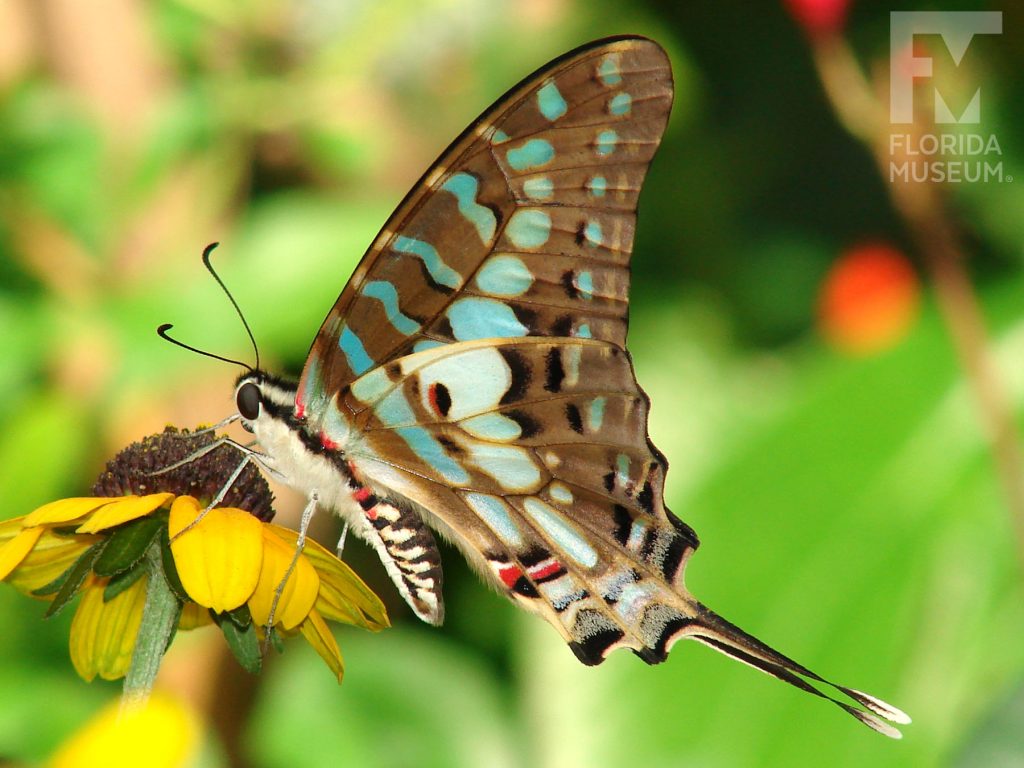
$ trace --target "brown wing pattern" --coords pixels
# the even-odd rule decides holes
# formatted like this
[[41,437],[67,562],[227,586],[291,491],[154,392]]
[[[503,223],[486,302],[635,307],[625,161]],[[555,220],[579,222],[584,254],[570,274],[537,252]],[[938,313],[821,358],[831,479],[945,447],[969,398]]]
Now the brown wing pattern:
[[594,338],[625,345],[629,274],[638,193],[666,124],[672,101],[671,71],[665,52],[654,42],[641,38],[620,38],[591,44],[564,56],[533,75],[503,97],[455,141],[413,189],[376,238],[319,331],[304,369],[297,399],[298,415],[318,419],[331,395],[376,366],[406,354],[439,344],[491,337],[552,336]]

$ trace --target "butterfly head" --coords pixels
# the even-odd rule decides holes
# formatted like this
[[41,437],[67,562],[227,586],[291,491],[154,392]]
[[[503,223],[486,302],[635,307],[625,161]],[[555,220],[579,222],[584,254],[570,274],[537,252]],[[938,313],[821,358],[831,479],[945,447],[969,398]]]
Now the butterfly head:
[[283,419],[293,413],[295,403],[296,383],[272,376],[259,369],[244,372],[237,380],[235,388],[235,403],[242,427],[251,433],[258,432],[260,423],[268,419]]

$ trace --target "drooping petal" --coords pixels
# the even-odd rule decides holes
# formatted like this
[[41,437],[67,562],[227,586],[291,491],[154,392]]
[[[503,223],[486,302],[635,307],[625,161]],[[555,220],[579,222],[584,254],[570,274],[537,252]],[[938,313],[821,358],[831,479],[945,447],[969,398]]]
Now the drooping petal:
[[[373,631],[379,631],[390,626],[385,607],[379,598],[350,567],[317,542],[306,539],[303,554],[309,559],[320,576],[320,586],[315,608],[324,619],[355,625]],[[294,547],[297,539],[297,532],[271,524],[270,527],[277,536]]]
[[173,768],[192,764],[199,742],[200,728],[195,714],[181,702],[166,695],[156,694],[142,707],[122,712],[118,700],[111,702],[60,748],[48,764],[51,768],[80,768],[84,766],[102,766],[106,768],[134,768],[144,764],[152,768]]
[[42,531],[38,540],[27,555],[4,580],[23,593],[29,594],[51,583],[72,566],[84,551],[99,539],[95,536],[81,536],[61,535],[43,526],[25,531]]
[[87,682],[98,676],[104,679],[116,679],[122,677],[128,669],[142,617],[148,577],[144,577],[108,602],[103,601],[104,582],[95,580],[82,590],[81,599],[72,622],[69,643],[71,659],[78,674]]
[[23,519],[23,527],[30,527],[40,525],[59,525],[73,522],[106,505],[112,503],[116,499],[105,497],[78,497],[58,500],[39,507]]
[[[249,608],[254,620],[261,625],[267,624],[274,597],[295,555],[295,545],[287,543],[273,533],[269,525],[263,528],[264,551],[263,562],[258,585],[249,602]],[[308,616],[316,601],[321,579],[308,559],[300,554],[293,571],[284,587],[277,605],[274,618],[275,625],[280,625],[286,630],[294,629]]]
[[344,662],[340,650],[334,637],[325,621],[317,611],[313,610],[300,626],[300,630],[303,636],[327,664],[337,678],[340,684],[344,674]]
[[119,525],[149,514],[174,497],[173,493],[165,492],[140,496],[130,496],[115,500],[99,509],[77,529],[77,533],[95,533]]
[[189,630],[204,626],[211,624],[213,620],[207,608],[191,602],[186,602],[183,606],[178,625],[178,630]]
[[36,527],[23,530],[0,546],[0,580],[5,580],[10,574],[25,558],[36,544],[44,529]]
[[252,595],[259,581],[264,554],[264,547],[260,521],[247,512],[231,508],[212,508],[190,530],[180,533],[196,520],[202,511],[198,502],[190,496],[180,496],[172,503],[169,521],[169,532],[173,557],[182,585],[194,602],[218,612],[230,611],[245,603]]

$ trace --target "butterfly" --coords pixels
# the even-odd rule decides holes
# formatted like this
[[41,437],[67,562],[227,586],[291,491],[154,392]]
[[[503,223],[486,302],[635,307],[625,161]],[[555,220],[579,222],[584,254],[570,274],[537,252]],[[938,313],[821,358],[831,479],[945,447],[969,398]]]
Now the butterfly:
[[252,368],[235,383],[236,416],[260,445],[259,463],[309,498],[301,530],[316,507],[332,510],[375,549],[400,593],[419,618],[434,625],[444,620],[443,573],[435,532],[454,543],[483,578],[518,605],[548,620],[583,664],[598,665],[616,648],[628,648],[650,665],[662,661],[679,638],[695,639],[810,693],[828,699],[875,730],[897,738],[907,715],[873,696],[831,683],[705,608],[683,585],[684,568],[699,542],[695,532],[666,508],[663,493],[667,461],[647,436],[648,400],[636,379],[626,344],[631,255],[640,187],[666,127],[673,97],[671,65],[661,46],[646,38],[629,36],[593,41],[552,61],[511,89],[458,137],[414,186],[379,233],[323,322],[297,383]]

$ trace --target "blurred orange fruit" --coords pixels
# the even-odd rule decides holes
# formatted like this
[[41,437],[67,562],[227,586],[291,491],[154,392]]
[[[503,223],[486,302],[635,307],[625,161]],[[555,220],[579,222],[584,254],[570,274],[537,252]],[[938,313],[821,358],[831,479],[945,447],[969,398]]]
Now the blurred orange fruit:
[[920,301],[920,283],[908,259],[896,247],[877,242],[858,245],[846,250],[832,266],[822,283],[818,303],[818,325],[825,338],[836,347],[844,351],[859,354],[870,354],[890,348],[905,336],[917,317]]

